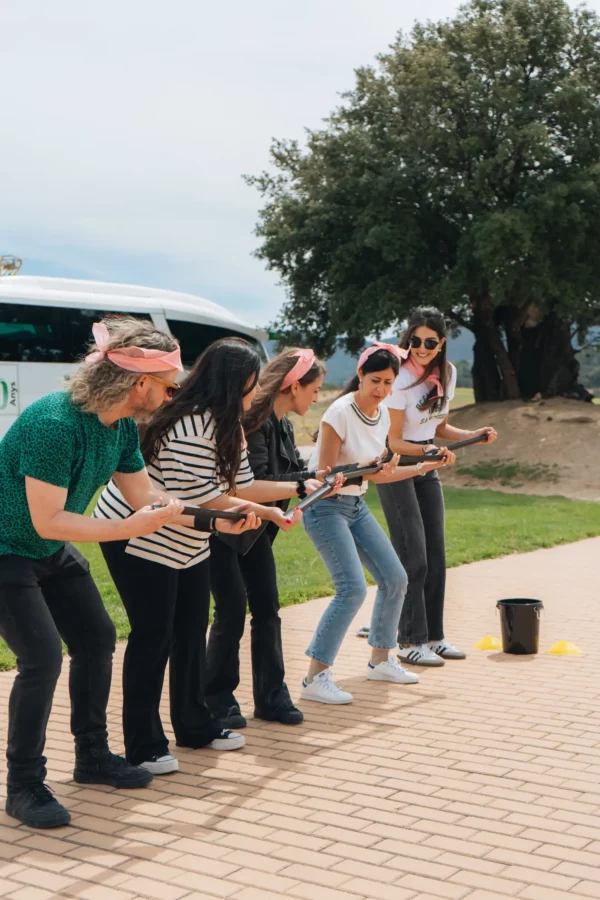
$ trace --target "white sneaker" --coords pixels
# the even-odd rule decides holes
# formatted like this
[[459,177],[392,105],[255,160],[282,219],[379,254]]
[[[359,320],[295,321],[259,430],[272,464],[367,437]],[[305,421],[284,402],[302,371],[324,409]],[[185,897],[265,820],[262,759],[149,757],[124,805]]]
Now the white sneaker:
[[370,630],[370,626],[368,625],[364,625],[366,626],[361,626],[356,632],[356,636],[363,638],[368,638]]
[[155,756],[139,765],[151,772],[154,775],[159,775],[168,774],[179,771],[179,764],[177,759],[170,754],[167,754],[159,757]]
[[429,642],[428,646],[434,653],[443,659],[448,659],[461,660],[466,658],[466,653],[450,644],[444,639],[440,641]]
[[301,699],[309,700],[329,704],[335,704],[339,705],[353,703],[353,697],[350,693],[343,690],[334,683],[330,668],[322,671],[314,677],[311,683],[307,683],[305,679],[302,684],[301,695]]
[[234,731],[228,730],[222,730],[220,735],[207,745],[209,749],[224,751],[237,750],[243,748],[245,745],[245,740],[244,736]]
[[431,649],[429,645],[425,644],[414,646],[399,644],[397,654],[398,658],[403,662],[418,666],[438,667],[444,665],[444,660]]
[[413,684],[419,682],[419,676],[413,673],[406,671],[397,661],[394,657],[389,657],[387,661],[374,665],[369,661],[367,668],[367,679],[385,681],[403,684]]

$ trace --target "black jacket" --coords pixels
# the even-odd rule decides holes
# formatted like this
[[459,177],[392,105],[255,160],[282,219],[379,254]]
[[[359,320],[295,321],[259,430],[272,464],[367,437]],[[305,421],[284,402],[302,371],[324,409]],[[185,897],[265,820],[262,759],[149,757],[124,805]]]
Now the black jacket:
[[255,479],[260,480],[285,481],[293,481],[310,477],[310,473],[306,469],[306,465],[296,445],[293,426],[289,419],[284,415],[280,421],[273,412],[269,418],[260,429],[248,435],[248,457]]
[[[316,473],[308,471],[295,442],[293,425],[285,415],[279,421],[273,412],[261,428],[247,436],[247,448],[249,463],[256,480],[267,481],[295,481],[312,477]],[[264,522],[260,529],[233,536],[226,534],[218,534],[219,538],[243,555],[248,551],[263,530],[267,529],[273,541],[279,529],[268,522]],[[291,503],[287,498],[279,501],[262,504],[277,506],[285,512]]]

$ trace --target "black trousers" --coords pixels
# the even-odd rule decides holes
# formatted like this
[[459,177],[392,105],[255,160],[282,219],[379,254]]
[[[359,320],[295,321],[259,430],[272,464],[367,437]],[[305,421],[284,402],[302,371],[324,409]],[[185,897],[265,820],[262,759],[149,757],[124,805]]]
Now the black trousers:
[[408,575],[408,588],[400,619],[398,637],[400,643],[417,645],[444,638],[443,620],[446,574],[443,491],[437,472],[433,471],[426,475],[390,484],[376,485],[389,530],[392,543]]
[[114,626],[104,607],[98,590],[90,574],[88,562],[78,550],[69,544],[52,556],[39,560],[13,555],[0,556],[0,635],[16,656],[18,672],[10,695],[7,755],[9,785],[14,786],[44,779],[46,775],[44,750],[47,726],[56,685],[62,666],[62,637],[71,659],[69,685],[71,704],[71,728],[79,755],[91,747],[103,748],[107,742],[106,711],[111,684],[112,662],[116,636]]
[[204,698],[205,651],[210,599],[208,558],[188,569],[175,569],[125,553],[127,541],[101,543],[102,552],[123,602],[131,625],[123,666],[123,725],[126,757],[134,765],[168,753],[168,740],[164,732],[159,710],[166,668],[169,662],[170,713],[177,744],[188,747],[201,747],[209,743],[221,732],[220,724],[212,717]]
[[239,647],[244,630],[247,603],[251,613],[251,652],[255,709],[263,712],[274,709],[291,699],[284,681],[284,667],[276,570],[272,545],[278,529],[268,525],[246,555],[240,555],[217,537],[211,537],[211,588],[214,600],[214,618],[209,637],[207,653],[207,702],[217,712],[237,703],[234,693],[240,682]]

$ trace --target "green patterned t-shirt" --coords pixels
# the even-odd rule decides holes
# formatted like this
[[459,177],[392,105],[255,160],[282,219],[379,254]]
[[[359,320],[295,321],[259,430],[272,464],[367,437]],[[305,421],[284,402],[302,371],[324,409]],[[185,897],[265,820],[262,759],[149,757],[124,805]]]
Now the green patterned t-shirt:
[[115,472],[133,473],[144,469],[136,424],[131,418],[119,419],[112,428],[104,425],[96,414],[85,412],[73,403],[69,392],[57,392],[39,399],[24,410],[0,443],[0,555],[14,554],[37,559],[48,557],[62,548],[65,542],[40,538],[33,526],[26,497],[25,476],[68,489],[65,511],[84,514],[96,491],[108,482]]

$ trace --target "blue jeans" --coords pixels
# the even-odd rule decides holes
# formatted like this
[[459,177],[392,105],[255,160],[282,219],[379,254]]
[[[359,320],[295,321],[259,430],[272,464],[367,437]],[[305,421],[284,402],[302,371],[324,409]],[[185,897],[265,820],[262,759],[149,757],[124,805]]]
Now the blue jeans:
[[323,614],[305,654],[328,667],[333,664],[347,631],[366,596],[367,586],[362,566],[366,568],[378,584],[368,641],[372,647],[386,649],[395,648],[398,624],[407,587],[407,575],[387,536],[369,510],[363,497],[339,495],[333,498],[319,501],[305,511],[303,517],[304,526],[311,541],[323,559],[334,584],[335,596]]

